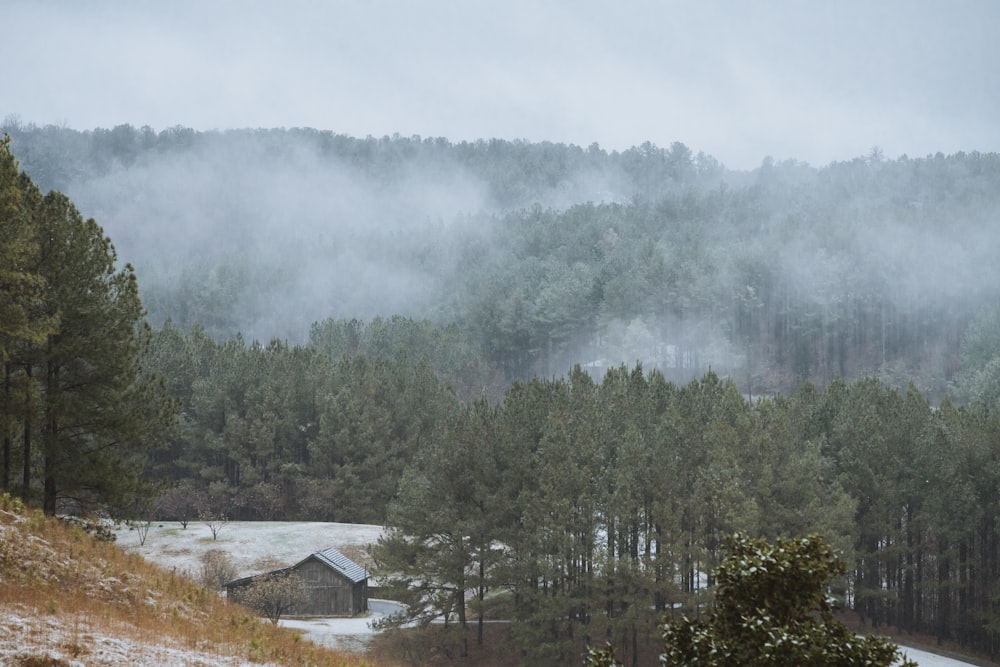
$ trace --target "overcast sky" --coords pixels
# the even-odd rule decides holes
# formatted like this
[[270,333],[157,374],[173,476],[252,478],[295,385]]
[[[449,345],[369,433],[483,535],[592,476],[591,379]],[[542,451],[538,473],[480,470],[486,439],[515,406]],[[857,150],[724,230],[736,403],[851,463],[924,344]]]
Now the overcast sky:
[[766,156],[799,159],[818,166],[868,153],[876,145],[888,156],[1000,150],[1000,1],[832,0],[689,2],[474,0],[325,1],[183,0],[58,1],[4,0],[0,4],[0,63],[0,119],[16,113],[22,122],[85,129],[128,123],[157,129],[180,125],[200,130],[254,127],[311,127],[357,136],[409,135],[442,136],[454,141],[487,138],[542,140],[625,149],[648,140],[662,147],[678,140],[735,168],[753,168]]

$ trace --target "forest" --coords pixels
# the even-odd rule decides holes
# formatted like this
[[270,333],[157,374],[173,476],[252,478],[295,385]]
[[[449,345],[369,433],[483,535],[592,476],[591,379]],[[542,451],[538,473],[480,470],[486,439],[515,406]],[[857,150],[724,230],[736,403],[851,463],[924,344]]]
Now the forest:
[[571,662],[579,640],[614,641],[625,659],[653,637],[662,616],[707,605],[727,534],[770,538],[821,533],[849,563],[833,593],[872,624],[934,635],[995,657],[1000,653],[998,502],[1000,478],[1000,290],[996,261],[1000,155],[979,153],[888,159],[879,152],[823,167],[766,159],[752,172],[735,172],[680,143],[618,152],[562,145],[392,137],[359,139],[306,129],[209,132],[124,127],[88,132],[7,122],[0,186],[0,350],[5,369],[3,392],[3,487],[55,511],[95,503],[124,516],[187,520],[207,511],[237,519],[344,521],[386,524],[391,529],[374,554],[417,620],[447,609],[465,625],[504,616],[528,665]]

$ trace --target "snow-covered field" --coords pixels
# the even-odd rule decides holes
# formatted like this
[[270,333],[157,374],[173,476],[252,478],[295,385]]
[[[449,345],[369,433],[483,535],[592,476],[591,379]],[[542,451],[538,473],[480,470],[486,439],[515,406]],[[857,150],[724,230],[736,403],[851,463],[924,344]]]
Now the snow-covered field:
[[176,522],[160,522],[150,525],[145,541],[141,545],[139,531],[123,525],[115,530],[118,544],[127,550],[135,552],[167,569],[194,574],[200,570],[202,554],[212,549],[222,550],[230,555],[241,577],[271,569],[273,560],[283,565],[293,565],[315,552],[333,546],[362,566],[370,566],[369,546],[375,543],[384,530],[378,525],[308,522],[232,522],[224,524],[214,540],[208,525],[192,521],[185,530]]

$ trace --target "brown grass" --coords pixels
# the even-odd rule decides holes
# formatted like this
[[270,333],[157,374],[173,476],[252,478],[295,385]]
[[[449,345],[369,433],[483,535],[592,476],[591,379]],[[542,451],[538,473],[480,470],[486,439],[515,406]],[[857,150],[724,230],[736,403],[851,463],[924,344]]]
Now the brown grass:
[[[33,618],[52,617],[52,626],[61,628],[61,645],[50,647],[64,654],[85,657],[95,641],[91,633],[98,632],[153,645],[168,643],[176,647],[222,657],[239,657],[254,662],[299,666],[326,665],[352,667],[389,663],[373,661],[366,656],[323,648],[303,639],[300,633],[270,624],[197,584],[187,576],[165,571],[109,542],[101,542],[83,530],[25,507],[17,500],[5,495],[0,502],[0,611]],[[63,664],[44,655],[22,659],[24,665]]]

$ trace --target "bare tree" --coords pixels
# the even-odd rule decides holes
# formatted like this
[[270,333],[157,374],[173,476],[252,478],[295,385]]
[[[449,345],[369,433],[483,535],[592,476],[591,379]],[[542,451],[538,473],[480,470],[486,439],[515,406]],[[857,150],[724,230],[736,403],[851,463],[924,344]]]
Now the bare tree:
[[236,601],[257,611],[275,624],[283,616],[305,601],[306,597],[306,587],[301,577],[296,573],[285,570],[259,575],[254,578],[251,583],[233,594]]
[[129,506],[129,518],[124,521],[129,529],[136,532],[140,546],[144,546],[150,530],[153,520],[159,511],[159,504],[154,504],[151,498],[138,497],[132,499]]
[[210,530],[214,541],[216,540],[219,533],[228,523],[227,515],[209,510],[203,510],[199,512],[199,518]]
[[150,529],[152,521],[148,519],[129,522],[129,526],[136,531],[139,541],[140,546],[144,545]]
[[159,500],[158,505],[163,518],[179,521],[183,529],[187,528],[189,522],[198,515],[197,508],[204,503],[201,493],[197,491],[189,484],[181,483],[171,488],[162,494]]

